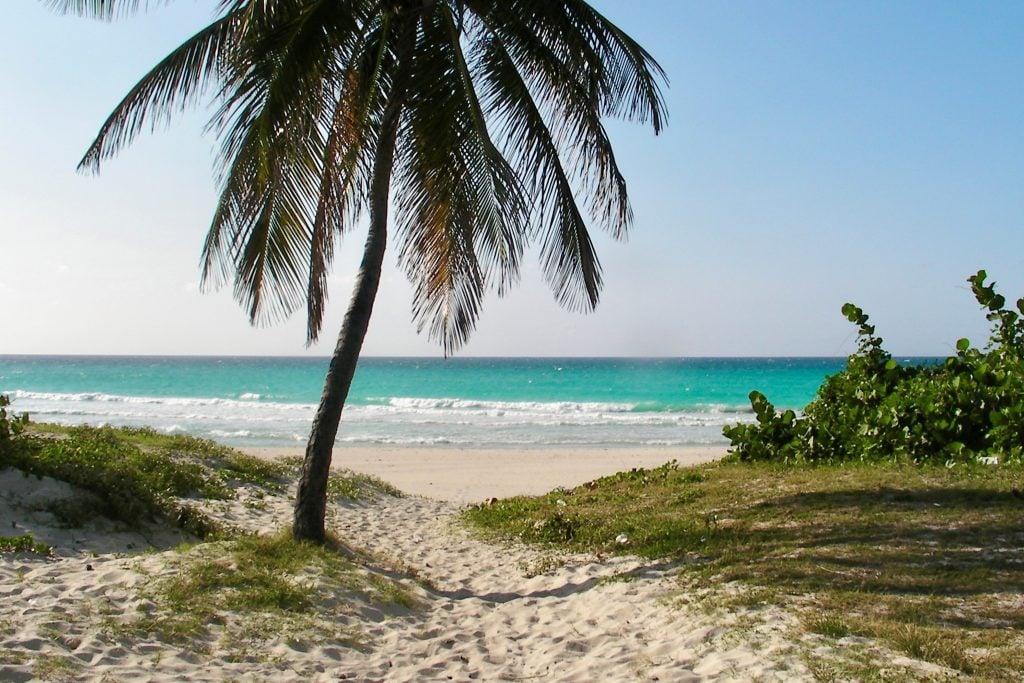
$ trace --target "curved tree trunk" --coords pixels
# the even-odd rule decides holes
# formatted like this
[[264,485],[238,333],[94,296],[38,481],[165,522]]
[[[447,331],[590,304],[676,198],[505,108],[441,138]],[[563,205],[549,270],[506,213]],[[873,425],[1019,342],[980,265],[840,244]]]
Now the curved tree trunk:
[[400,29],[399,43],[402,53],[399,57],[397,73],[381,123],[370,190],[369,205],[370,223],[362,261],[351,299],[328,370],[320,402],[313,422],[300,477],[294,511],[293,538],[321,543],[325,540],[325,521],[328,478],[333,449],[343,409],[368,327],[380,279],[387,238],[389,192],[398,126],[403,107],[415,33],[415,17],[406,17]]

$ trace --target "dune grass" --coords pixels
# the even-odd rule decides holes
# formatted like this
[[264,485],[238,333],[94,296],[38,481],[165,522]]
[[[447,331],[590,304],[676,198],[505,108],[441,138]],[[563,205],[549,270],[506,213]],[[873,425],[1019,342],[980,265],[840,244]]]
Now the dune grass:
[[[228,500],[236,497],[239,486],[254,488],[259,495],[284,493],[297,476],[301,461],[295,459],[271,460],[254,457],[215,442],[186,435],[168,435],[149,428],[75,427],[30,423],[8,448],[0,449],[0,467],[16,467],[28,476],[51,477],[76,486],[82,495],[54,502],[49,509],[64,526],[80,527],[99,514],[133,528],[163,519],[204,540],[230,536],[230,531],[199,510],[193,503],[203,500]],[[348,472],[332,472],[328,487],[334,501],[365,499],[377,495],[401,495],[394,487],[374,477]]]
[[[772,604],[798,609],[806,635],[834,644],[828,656],[808,653],[812,670],[823,678],[871,679],[884,670],[885,656],[858,645],[865,637],[893,651],[984,680],[1018,680],[1024,667],[1024,469],[984,466],[839,465],[797,468],[765,464],[722,462],[685,469],[669,464],[654,469],[625,472],[568,490],[556,490],[543,496],[513,498],[467,509],[465,519],[487,537],[522,541],[568,551],[635,554],[676,564],[686,595],[703,595],[708,608],[753,609]],[[858,659],[852,655],[861,650],[869,653]]]
[[14,448],[3,450],[0,466],[17,468],[28,476],[49,477],[72,484],[82,493],[78,496],[53,502],[50,510],[64,526],[79,527],[97,516],[103,516],[133,528],[162,519],[202,538],[213,536],[226,531],[186,501],[190,499],[229,499],[236,495],[232,483],[242,482],[276,490],[283,487],[288,470],[283,464],[263,461],[209,441],[181,435],[162,435],[150,429],[99,427],[31,427],[18,438]]
[[187,645],[200,653],[214,640],[225,646],[233,660],[265,661],[271,657],[265,646],[276,639],[303,649],[325,642],[359,649],[365,646],[354,615],[361,605],[374,605],[373,609],[391,609],[401,613],[418,605],[407,588],[391,579],[366,570],[358,559],[334,539],[322,546],[294,540],[286,530],[272,535],[245,535],[230,541],[205,543],[181,549],[173,561],[173,572],[152,579],[141,592],[146,599],[135,615],[111,615],[104,629],[113,636],[142,641],[155,635],[165,642]]

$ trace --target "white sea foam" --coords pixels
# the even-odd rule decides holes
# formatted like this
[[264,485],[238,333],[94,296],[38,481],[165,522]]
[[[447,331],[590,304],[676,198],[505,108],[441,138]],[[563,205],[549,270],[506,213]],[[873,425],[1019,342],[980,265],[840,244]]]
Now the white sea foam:
[[[77,403],[82,402],[119,403],[150,405],[185,406],[237,406],[250,410],[252,401],[259,398],[260,394],[242,394],[241,399],[217,398],[136,396],[115,395],[97,392],[67,393],[35,392],[19,390],[5,391],[1,392],[8,394],[12,400]],[[310,404],[294,403],[262,403],[280,410],[306,411],[314,407]]]
[[604,412],[629,412],[635,410],[636,404],[626,403],[582,402],[545,402],[525,401],[519,402],[474,400],[454,398],[391,398],[388,402],[389,406],[405,410],[439,409],[505,411],[519,411],[555,413]]
[[[374,400],[366,405],[351,404],[345,408],[338,443],[347,444],[490,446],[531,446],[670,445],[723,443],[722,425],[753,417],[729,406],[704,406],[673,410],[657,410],[627,402],[574,402],[500,401],[453,398],[394,397]],[[257,393],[244,393],[238,398],[130,396],[94,392],[72,393],[1,390],[11,396],[15,412],[26,411],[37,420],[71,424],[147,425],[173,434],[182,431],[236,445],[292,445],[305,441],[315,410],[314,404],[262,401]]]
[[239,430],[230,431],[220,430],[211,430],[211,435],[218,438],[244,438],[253,436],[253,431],[245,429],[241,429]]

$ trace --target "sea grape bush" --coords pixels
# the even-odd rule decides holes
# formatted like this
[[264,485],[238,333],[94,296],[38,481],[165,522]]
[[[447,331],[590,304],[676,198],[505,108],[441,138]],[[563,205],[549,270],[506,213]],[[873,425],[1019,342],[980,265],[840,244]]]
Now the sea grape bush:
[[0,395],[0,466],[2,466],[4,457],[13,451],[17,444],[17,440],[28,421],[28,414],[17,415],[12,413],[8,414],[7,408],[10,404],[9,396]]
[[884,349],[864,311],[849,303],[843,306],[842,313],[858,327],[858,350],[848,358],[845,370],[828,377],[799,416],[789,409],[780,413],[761,392],[754,391],[749,395],[757,422],[724,427],[723,434],[730,440],[733,453],[742,460],[770,460],[788,463],[864,460],[883,460],[948,463],[973,461],[982,456],[997,457],[1001,462],[1024,464],[1024,297],[1016,302],[1016,310],[1006,309],[1006,299],[986,283],[987,273],[983,270],[967,279],[976,298],[994,325],[985,349],[974,348],[966,338],[958,341],[956,354],[935,365],[900,366]]

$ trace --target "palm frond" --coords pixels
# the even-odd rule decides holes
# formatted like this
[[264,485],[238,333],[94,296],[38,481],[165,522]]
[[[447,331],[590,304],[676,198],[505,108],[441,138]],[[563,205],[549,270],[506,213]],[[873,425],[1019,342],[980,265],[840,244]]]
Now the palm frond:
[[280,144],[265,124],[252,128],[225,180],[220,199],[204,248],[204,285],[216,284],[234,275],[234,296],[247,310],[253,323],[287,317],[304,299],[304,287],[310,238],[308,214],[311,210],[310,188],[316,186],[317,143],[312,141],[301,149]]
[[44,0],[46,5],[59,12],[109,21],[115,19],[132,15],[158,5],[168,4],[173,0]]
[[447,354],[463,344],[475,326],[483,297],[491,283],[503,290],[516,279],[525,242],[527,207],[518,178],[492,142],[461,45],[457,21],[448,7],[440,4],[423,21],[423,35],[410,88],[399,160],[396,195],[401,246],[399,258],[415,286],[413,312],[419,330],[428,329],[429,336],[441,342]]
[[[579,201],[584,201],[591,221],[615,236],[624,236],[632,221],[626,186],[602,120],[609,116],[644,122],[660,132],[666,117],[660,87],[665,75],[650,54],[582,0],[215,0],[220,17],[165,58],[134,87],[110,115],[80,165],[94,171],[147,128],[156,128],[208,93],[218,105],[208,125],[220,142],[217,164],[220,197],[203,250],[203,286],[217,286],[233,279],[235,296],[255,323],[286,317],[305,302],[309,343],[319,335],[328,294],[327,279],[339,237],[369,208],[374,225],[386,229],[387,201],[393,184],[401,262],[414,285],[413,318],[450,352],[465,342],[477,322],[484,294],[493,286],[501,293],[517,280],[522,256],[530,239],[538,239],[543,270],[560,303],[580,310],[596,306],[602,282],[601,270]],[[43,0],[57,10],[110,20],[171,0]]]
[[316,340],[321,329],[327,298],[327,277],[333,257],[335,238],[357,222],[365,206],[372,166],[372,152],[376,146],[377,123],[382,113],[382,75],[386,61],[387,29],[383,24],[366,32],[342,62],[347,65],[341,81],[342,89],[331,119],[321,167],[321,175],[317,206],[313,219],[307,291],[307,345]]
[[512,159],[529,195],[535,198],[534,214],[541,237],[541,260],[545,276],[560,303],[574,309],[583,310],[594,308],[598,300],[601,286],[601,269],[584,219],[576,203],[571,180],[560,157],[556,140],[513,58],[505,49],[505,42],[499,34],[486,30],[476,39],[477,62],[487,109],[498,123],[503,137],[503,151]]
[[529,22],[514,23],[506,16],[485,25],[487,34],[480,40],[500,42],[503,52],[515,65],[544,119],[577,191],[589,200],[591,216],[605,229],[619,238],[628,231],[632,215],[629,208],[625,182],[617,166],[610,142],[600,119],[600,101],[602,62],[595,48],[563,9],[548,11],[556,17],[546,17],[540,28]]
[[323,132],[333,111],[326,108],[334,93],[332,75],[335,65],[333,48],[340,48],[332,31],[351,33],[356,27],[349,13],[339,17],[337,2],[319,0],[289,12],[277,7],[250,7],[245,16],[245,26],[256,33],[240,35],[225,75],[226,86],[231,88],[213,122],[222,132],[221,169],[222,197],[204,248],[204,283],[210,276],[235,271],[235,298],[246,307],[253,323],[286,317],[306,299],[311,259],[312,226],[318,203],[326,145]]
[[[360,135],[360,127],[352,115],[355,110],[350,97],[343,97],[336,108],[324,149],[317,205],[312,224],[306,300],[307,312],[307,344],[318,339],[327,302],[327,278],[334,255],[335,240],[342,231],[355,222],[350,216],[359,213],[364,200],[366,182],[360,182],[359,163],[366,147],[365,136]],[[358,90],[357,84],[352,84],[352,90]]]
[[582,20],[591,25],[601,47],[601,58],[606,67],[604,71],[605,86],[602,101],[602,114],[651,125],[656,135],[662,131],[667,122],[667,110],[660,85],[668,83],[667,75],[651,54],[587,3],[580,0],[567,0],[567,6]]
[[233,13],[225,15],[194,35],[162,60],[131,89],[109,116],[80,162],[78,169],[98,172],[101,162],[115,155],[148,126],[151,130],[167,124],[172,116],[193,104],[222,73],[224,53],[239,27],[239,15]]
[[303,184],[284,174],[290,171],[301,177],[301,170],[294,165],[290,168],[279,165],[273,170],[281,174],[273,183],[274,191],[263,193],[259,213],[235,256],[235,272],[234,295],[237,301],[248,308],[251,323],[258,323],[287,317],[303,302],[310,238],[308,223],[304,214],[308,209]]
[[498,290],[500,295],[518,276],[519,263],[526,241],[529,213],[528,204],[519,178],[492,140],[486,116],[479,99],[471,68],[463,49],[461,37],[462,16],[458,25],[448,11],[441,11],[440,15],[448,34],[458,86],[457,95],[464,103],[462,108],[469,114],[467,139],[478,147],[476,159],[480,167],[471,170],[470,177],[475,184],[478,212],[487,217],[478,226],[478,241],[485,251],[489,263],[499,271]]

